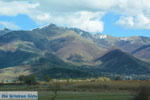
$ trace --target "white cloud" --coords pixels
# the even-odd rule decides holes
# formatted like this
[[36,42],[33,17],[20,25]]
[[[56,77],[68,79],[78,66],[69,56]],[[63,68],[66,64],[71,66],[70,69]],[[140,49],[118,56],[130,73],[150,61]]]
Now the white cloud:
[[133,17],[125,17],[124,16],[120,17],[120,18],[116,23],[116,24],[127,28],[132,27],[134,26]]
[[134,15],[140,12],[149,12],[150,14],[150,10],[147,8],[150,8],[150,0],[60,0],[33,0],[31,1],[39,2],[41,6],[39,8],[40,10],[50,12],[48,11],[55,12],[77,12],[82,11],[97,12],[101,12],[107,11],[105,12],[111,11],[122,14],[129,15]]
[[105,13],[109,12],[113,12],[121,16],[116,23],[121,26],[126,28],[135,29],[150,29],[149,27],[150,21],[150,0],[12,0],[1,0],[0,3],[0,15],[15,16],[19,14],[23,14],[27,15],[37,23],[43,25],[43,24],[54,23],[65,26],[70,27],[75,27],[92,32],[102,32],[103,30],[104,24],[101,20],[101,19],[104,14]]
[[6,28],[14,30],[22,29],[21,28],[12,22],[0,21],[0,25],[1,25]]
[[16,1],[8,2],[0,1],[0,15],[13,16],[15,16],[19,14],[28,14],[28,12],[37,7],[38,5],[39,7],[39,3],[31,3],[24,1]]
[[[95,13],[96,12],[105,12],[105,13],[109,12],[113,12],[119,15],[121,15],[120,19],[116,22],[119,25],[126,28],[135,29],[149,29],[149,17],[146,16],[150,16],[150,0],[60,0],[37,0],[36,1],[40,2],[41,6],[39,9],[42,11],[49,11],[52,13],[52,17],[54,12],[58,12],[57,13],[61,12],[65,13],[72,12],[76,13],[77,12],[86,11]],[[81,17],[78,17],[78,21],[77,19],[69,18],[70,19],[70,23],[75,20],[77,22],[75,23],[70,24],[67,26],[73,26],[86,30],[93,32],[95,30],[96,33],[97,31],[102,32],[103,30],[103,22],[101,21],[101,16],[100,14],[99,20],[86,20],[79,21]],[[69,19],[66,17],[62,18],[59,19]],[[99,25],[100,29],[98,31],[98,27]],[[85,24],[85,28],[84,26]],[[42,6],[43,5],[45,6]],[[146,21],[143,21],[144,20]],[[80,23],[77,23],[78,22]],[[97,27],[96,26],[97,24]]]
[[[7,1],[3,0],[1,1],[0,2],[0,16],[16,16],[20,14],[23,14],[28,16],[32,19],[38,24],[44,24],[50,22],[48,21],[50,18],[50,14],[48,13],[46,13],[37,9],[40,5],[38,2],[31,2],[23,0],[18,1],[16,0],[12,1],[6,0]],[[10,2],[5,2],[8,1]]]
[[136,21],[134,21],[135,23],[135,28],[137,28],[140,29],[138,28],[145,29],[150,29],[150,16],[148,17],[144,16],[143,14],[139,14],[139,16],[138,14],[134,20]]
[[65,14],[54,17],[51,17],[51,18],[50,22],[55,23],[58,25],[62,26],[71,27],[83,29],[83,30],[91,32],[102,32],[103,30],[103,23],[104,22],[100,21],[101,17],[105,14],[104,13],[96,12],[96,13],[84,11],[81,12],[73,13],[71,13]]
[[77,18],[76,16],[76,18],[70,17],[69,21],[67,22],[70,23],[70,26],[82,29],[86,31],[93,32],[103,32],[103,23],[104,22],[100,21],[101,17],[105,14],[104,13],[98,12],[93,13],[91,12],[78,12],[80,13],[76,13]]
[[140,14],[134,17],[131,16],[127,17],[123,17],[125,16],[120,17],[120,19],[115,23],[126,28],[139,29],[150,29],[150,16],[149,18],[143,15],[144,14]]
[[41,25],[50,23],[50,21],[51,17],[49,13],[46,13],[38,11],[30,11],[29,13],[28,11],[28,16],[38,24],[42,24]]

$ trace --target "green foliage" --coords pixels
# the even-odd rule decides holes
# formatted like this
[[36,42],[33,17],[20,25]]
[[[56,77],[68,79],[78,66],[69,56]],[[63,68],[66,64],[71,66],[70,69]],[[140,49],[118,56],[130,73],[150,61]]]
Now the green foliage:
[[24,75],[20,75],[18,79],[19,81],[24,82],[25,80],[25,76]]
[[45,78],[46,81],[49,82],[53,79],[48,75],[46,75]]
[[115,79],[116,80],[121,80],[120,76],[116,76]]
[[52,77],[53,78],[70,78],[68,79],[73,78],[84,78],[89,77],[92,75],[90,73],[83,71],[73,69],[65,68],[61,68],[55,67],[57,68],[50,68],[42,69],[41,71],[37,72],[37,74],[36,75],[42,79],[45,75],[48,75]]
[[25,79],[25,84],[29,85],[33,85],[36,84],[36,77],[33,75],[29,75],[31,76],[26,76]]

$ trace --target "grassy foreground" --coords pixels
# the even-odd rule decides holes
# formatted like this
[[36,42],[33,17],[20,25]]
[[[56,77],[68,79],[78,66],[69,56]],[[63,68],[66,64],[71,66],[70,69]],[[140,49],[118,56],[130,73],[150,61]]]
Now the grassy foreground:
[[[9,83],[0,84],[0,91],[39,91],[39,100],[52,100],[51,98],[53,98],[55,94],[54,94],[57,90],[57,95],[55,99],[52,99],[55,100],[135,100],[132,98],[135,98],[140,91],[142,86],[146,87],[150,87],[150,83],[150,81],[137,81],[133,80],[115,81],[93,81],[95,82],[86,81],[82,80],[84,81],[76,81],[72,82],[64,81],[54,82],[56,81],[46,82],[39,82],[39,83],[34,85],[30,85],[14,83]],[[142,91],[142,95],[143,97],[146,93],[147,95],[146,91],[144,94]],[[148,92],[148,96],[149,96],[150,92]],[[150,91],[150,88],[149,89],[148,91]],[[143,99],[140,99],[140,100],[144,100]],[[148,99],[144,99],[145,100],[147,100]]]
[[[77,92],[65,91],[61,91],[63,92],[58,92],[58,95],[55,100],[133,100],[131,99],[135,96],[133,94],[127,93],[106,93],[90,92]],[[46,91],[42,91],[40,92],[39,93],[39,100],[51,100],[51,99],[53,96],[54,95],[53,92]]]

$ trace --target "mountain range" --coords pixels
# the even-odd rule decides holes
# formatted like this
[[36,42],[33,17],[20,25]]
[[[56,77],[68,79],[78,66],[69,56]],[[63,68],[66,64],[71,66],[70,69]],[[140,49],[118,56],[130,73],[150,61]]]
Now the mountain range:
[[34,74],[41,79],[46,75],[50,75],[51,77],[58,78],[76,78],[98,76],[103,73],[122,74],[138,74],[145,75],[150,74],[150,37],[137,36],[131,37],[116,37],[108,35],[102,34],[97,34],[91,33],[75,28],[69,28],[59,27],[54,24],[49,25],[41,28],[37,28],[32,30],[26,31],[25,30],[13,31],[8,29],[0,30],[0,74],[1,80],[4,79],[16,78],[20,75],[27,75]]

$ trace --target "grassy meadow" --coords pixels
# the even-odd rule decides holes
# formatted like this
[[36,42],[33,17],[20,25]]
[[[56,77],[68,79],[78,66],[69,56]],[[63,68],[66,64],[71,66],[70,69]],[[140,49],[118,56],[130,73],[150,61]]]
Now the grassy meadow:
[[[91,92],[76,92],[72,91],[74,92],[70,91],[60,91],[62,92],[58,92],[58,95],[55,100],[129,100],[133,98],[134,96],[134,94],[126,93],[107,93]],[[43,91],[39,92],[39,100],[52,100],[50,99],[54,96],[53,92],[46,91]]]
[[30,85],[32,86],[21,84],[15,83],[0,84],[0,91],[38,91],[39,93],[39,100],[52,100],[52,99],[55,95],[56,91],[57,93],[57,95],[55,99],[53,100],[133,100],[133,99],[137,94],[142,86],[146,86],[150,87],[150,81],[143,81],[129,80],[111,81],[97,81],[93,82],[84,80],[82,81],[80,80],[76,81],[78,80],[70,82],[68,81],[62,81],[40,82],[36,85]]

